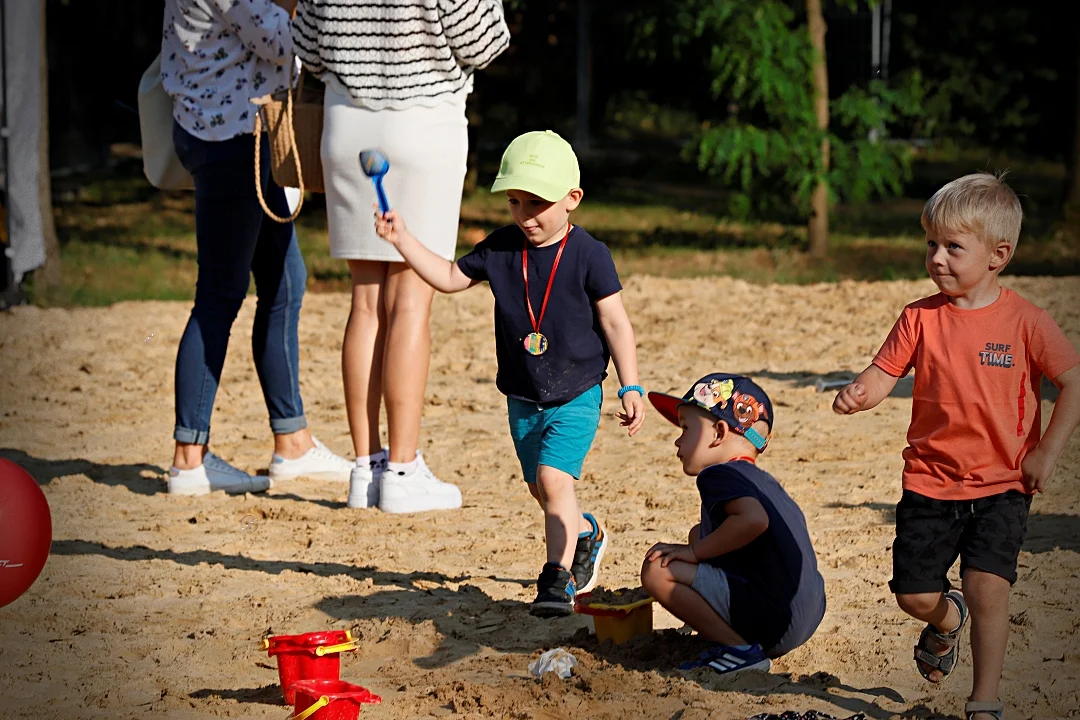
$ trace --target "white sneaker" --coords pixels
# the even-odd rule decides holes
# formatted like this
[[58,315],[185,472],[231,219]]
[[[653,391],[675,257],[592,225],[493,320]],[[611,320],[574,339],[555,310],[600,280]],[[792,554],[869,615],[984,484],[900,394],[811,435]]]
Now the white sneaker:
[[203,495],[214,491],[223,490],[227,493],[234,494],[266,492],[272,485],[271,478],[264,476],[252,476],[226,462],[211,452],[207,452],[203,459],[203,465],[183,471],[174,466],[170,468],[168,482],[168,493],[179,495]]
[[354,508],[363,508],[378,507],[380,500],[380,487],[386,468],[386,457],[384,453],[377,458],[364,465],[357,465],[352,468],[350,478],[350,487],[347,502],[347,507]]
[[457,486],[439,480],[426,465],[421,453],[417,451],[417,467],[410,475],[399,475],[388,470],[382,477],[379,505],[380,509],[389,513],[407,513],[460,508],[462,503],[461,493]]
[[269,469],[270,477],[275,481],[288,480],[303,476],[313,479],[345,482],[349,480],[353,464],[347,460],[335,454],[316,438],[312,437],[315,446],[298,458],[286,459],[274,454]]

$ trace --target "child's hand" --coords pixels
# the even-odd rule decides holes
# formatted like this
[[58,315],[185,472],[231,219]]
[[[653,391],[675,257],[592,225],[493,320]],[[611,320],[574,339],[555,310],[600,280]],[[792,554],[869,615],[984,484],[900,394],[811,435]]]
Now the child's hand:
[[636,391],[629,391],[624,394],[621,400],[623,412],[615,414],[621,420],[621,425],[628,428],[628,435],[631,437],[635,435],[642,425],[644,420],[645,406],[642,396]]
[[867,392],[865,387],[860,383],[854,382],[841,389],[834,400],[833,407],[834,412],[843,415],[852,414],[862,409],[867,400]]
[[1043,493],[1046,480],[1051,474],[1056,463],[1056,458],[1052,458],[1049,454],[1040,447],[1036,448],[1026,455],[1021,465],[1023,483],[1029,492]]
[[395,209],[392,209],[385,213],[380,213],[376,204],[375,206],[376,210],[375,215],[375,229],[377,234],[383,239],[395,246],[399,244],[402,237],[408,232],[403,221]]
[[662,567],[666,567],[673,561],[680,561],[692,564],[698,564],[698,561],[693,552],[692,546],[687,544],[677,544],[657,543],[646,553],[646,561],[651,562],[660,561]]

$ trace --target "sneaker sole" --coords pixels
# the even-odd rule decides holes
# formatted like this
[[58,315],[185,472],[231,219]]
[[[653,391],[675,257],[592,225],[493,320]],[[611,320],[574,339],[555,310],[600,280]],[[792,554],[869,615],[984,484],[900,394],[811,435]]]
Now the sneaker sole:
[[206,495],[214,492],[223,491],[227,494],[233,494],[237,495],[251,493],[255,494],[265,492],[269,490],[273,483],[271,481],[266,487],[258,489],[250,488],[231,487],[227,488],[212,488],[209,484],[196,486],[181,487],[177,488],[170,484],[168,487],[168,494],[172,495],[187,496],[197,496]]
[[564,617],[574,614],[574,609],[572,604],[552,602],[535,602],[530,605],[530,614],[537,617],[544,618]]
[[460,499],[452,500],[436,498],[422,498],[423,502],[417,502],[417,498],[388,499],[381,498],[378,507],[384,512],[392,514],[403,514],[443,510],[459,509],[462,503]]
[[209,484],[202,486],[197,486],[175,487],[170,483],[168,487],[168,494],[172,495],[189,496],[196,496],[209,494],[211,492]]
[[603,541],[597,553],[596,559],[593,565],[593,572],[588,582],[581,588],[577,590],[578,594],[582,594],[591,591],[598,583],[600,567],[609,542],[609,535],[606,528],[602,528],[603,532]]
[[345,482],[350,482],[351,469],[344,471],[325,471],[306,473],[284,474],[278,474],[271,471],[270,476],[274,481],[284,481],[296,479],[301,477],[315,480]]
[[732,675],[747,671],[759,671],[768,672],[771,668],[771,659],[766,659],[753,664],[740,667],[736,669],[724,669],[722,665],[718,665],[714,662],[711,662],[704,666],[709,668],[721,675]]

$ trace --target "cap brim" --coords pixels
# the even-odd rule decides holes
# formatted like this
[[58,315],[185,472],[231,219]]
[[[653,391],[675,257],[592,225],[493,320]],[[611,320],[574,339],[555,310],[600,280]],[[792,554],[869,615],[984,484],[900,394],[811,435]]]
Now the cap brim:
[[542,181],[534,178],[506,176],[507,177],[497,177],[491,188],[492,193],[509,190],[517,190],[531,193],[550,202],[556,202],[564,198],[573,188],[560,186]]
[[678,407],[685,402],[683,398],[655,392],[648,392],[648,399],[660,415],[676,426],[679,425]]

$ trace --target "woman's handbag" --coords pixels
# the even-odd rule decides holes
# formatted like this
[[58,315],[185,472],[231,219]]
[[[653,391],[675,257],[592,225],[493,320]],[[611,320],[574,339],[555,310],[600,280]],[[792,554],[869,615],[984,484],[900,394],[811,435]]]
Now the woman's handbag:
[[[289,87],[276,93],[251,100],[257,107],[255,122],[255,181],[257,194],[264,211],[270,218],[283,223],[295,220],[302,208],[304,191],[324,192],[323,173],[320,152],[323,122],[323,106],[321,94],[304,92],[306,71],[301,69],[297,90],[292,92],[292,69],[291,65]],[[283,187],[297,187],[301,192],[299,203],[290,216],[282,218],[275,215],[266,204],[262,194],[259,141],[263,126],[268,133],[271,159],[271,173],[276,183]]]
[[189,172],[184,168],[176,154],[173,138],[173,101],[163,88],[161,80],[161,58],[160,53],[143,74],[138,88],[138,103],[144,174],[153,186],[165,190],[194,189],[194,182]]

